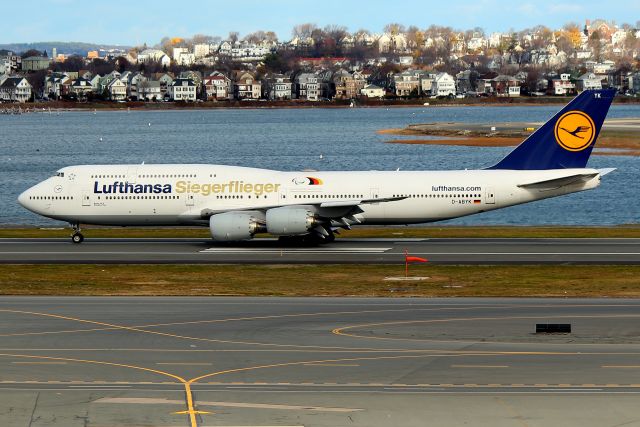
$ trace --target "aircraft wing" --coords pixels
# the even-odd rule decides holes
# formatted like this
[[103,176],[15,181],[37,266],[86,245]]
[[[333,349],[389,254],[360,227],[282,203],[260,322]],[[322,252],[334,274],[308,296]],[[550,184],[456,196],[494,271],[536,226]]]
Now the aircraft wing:
[[207,218],[216,214],[232,211],[247,211],[256,210],[265,211],[272,208],[276,208],[284,206],[310,206],[317,210],[319,215],[333,221],[337,221],[339,227],[345,227],[349,225],[344,221],[345,217],[352,222],[360,222],[352,216],[354,215],[363,212],[359,207],[360,205],[367,204],[383,203],[397,201],[407,199],[406,195],[401,197],[387,197],[363,199],[335,200],[331,200],[312,202],[308,200],[293,204],[264,206],[257,207],[245,206],[239,209],[234,208],[230,209],[210,209],[206,208],[201,211],[202,218]]
[[[374,198],[366,199],[341,200],[320,202],[319,207],[323,208],[357,206],[363,204],[368,204],[381,203],[395,201],[403,200],[408,198],[404,196],[402,197]],[[307,202],[303,204],[308,204]]]

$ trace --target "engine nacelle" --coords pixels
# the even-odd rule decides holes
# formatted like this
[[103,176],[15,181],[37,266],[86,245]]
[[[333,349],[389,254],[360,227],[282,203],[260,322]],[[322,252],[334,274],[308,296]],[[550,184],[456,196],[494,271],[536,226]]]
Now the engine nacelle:
[[265,224],[265,215],[259,211],[238,211],[212,215],[210,218],[210,230],[212,238],[217,241],[228,241],[247,240],[252,238],[256,233],[265,231],[264,222]]
[[295,235],[306,234],[314,227],[318,224],[316,216],[309,206],[288,206],[270,209],[266,213],[266,219],[267,231],[273,235]]

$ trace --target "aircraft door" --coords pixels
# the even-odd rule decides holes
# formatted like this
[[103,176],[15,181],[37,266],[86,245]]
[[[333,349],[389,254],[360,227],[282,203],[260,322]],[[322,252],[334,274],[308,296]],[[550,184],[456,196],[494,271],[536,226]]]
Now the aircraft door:
[[137,183],[137,166],[129,166],[127,169],[127,173],[126,178],[128,183],[133,184]]
[[[370,188],[370,198],[372,199],[376,199],[380,197],[379,192],[379,188],[375,187],[377,188]],[[374,204],[378,205],[380,203],[374,203]]]
[[189,206],[194,206],[195,197],[194,193],[190,192],[187,192],[185,198],[186,196],[186,205]]
[[488,204],[494,204],[496,203],[495,198],[495,193],[493,188],[491,187],[487,187],[486,190],[486,194],[485,203]]
[[82,192],[82,206],[91,206],[91,194],[90,192],[85,190],[85,191]]

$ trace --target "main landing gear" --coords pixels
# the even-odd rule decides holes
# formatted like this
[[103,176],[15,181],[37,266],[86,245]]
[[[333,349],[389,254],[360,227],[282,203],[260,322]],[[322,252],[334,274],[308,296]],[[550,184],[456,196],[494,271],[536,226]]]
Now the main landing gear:
[[73,231],[72,236],[71,234],[71,239],[74,244],[79,244],[83,242],[84,241],[84,237],[82,233],[81,234],[80,225],[78,224],[71,224]]

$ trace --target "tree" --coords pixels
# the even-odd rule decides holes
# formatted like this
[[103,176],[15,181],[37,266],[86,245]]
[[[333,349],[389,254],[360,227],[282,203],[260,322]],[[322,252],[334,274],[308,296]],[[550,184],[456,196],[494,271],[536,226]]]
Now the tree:
[[397,23],[391,23],[386,25],[385,24],[384,31],[385,33],[389,33],[392,35],[397,35],[405,32],[405,28],[404,25]]
[[292,30],[292,37],[297,38],[304,40],[310,37],[314,31],[318,28],[316,24],[310,23],[305,23],[303,24],[295,25]]
[[588,44],[594,56],[594,59],[598,61],[601,59],[602,51],[602,47],[601,38],[600,34],[598,30],[595,30],[590,36],[588,40]]
[[265,73],[283,73],[289,70],[288,65],[280,54],[276,52],[277,53],[271,53],[266,56],[264,60],[264,66]]
[[65,62],[57,62],[53,64],[54,71],[78,72],[80,69],[84,68],[84,58],[77,55],[73,55],[66,58]]
[[234,44],[238,41],[239,37],[239,33],[235,31],[231,31],[228,35],[228,40],[233,44]]
[[34,49],[30,49],[20,55],[22,56],[20,57],[25,58],[35,56],[42,56],[42,52],[38,50]]
[[563,27],[564,33],[565,33],[573,48],[573,49],[577,49],[581,47],[582,41],[582,33],[580,29],[576,23],[568,23]]

